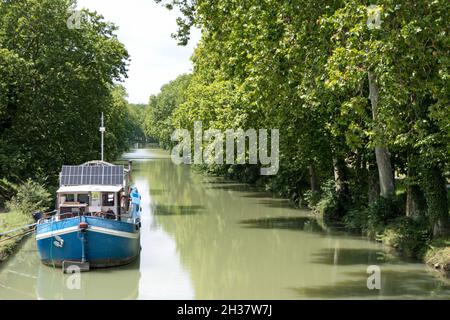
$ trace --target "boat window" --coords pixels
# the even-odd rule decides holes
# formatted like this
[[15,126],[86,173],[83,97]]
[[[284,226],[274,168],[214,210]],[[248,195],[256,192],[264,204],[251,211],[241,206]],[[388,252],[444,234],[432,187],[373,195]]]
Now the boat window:
[[70,213],[72,212],[72,208],[68,207],[61,207],[60,211],[60,215],[67,215],[65,214]]
[[103,196],[103,206],[114,206],[114,193],[104,193]]
[[73,194],[66,194],[65,197],[65,202],[75,202],[75,195]]
[[78,194],[77,198],[79,203],[85,204],[89,204],[89,195],[87,194]]

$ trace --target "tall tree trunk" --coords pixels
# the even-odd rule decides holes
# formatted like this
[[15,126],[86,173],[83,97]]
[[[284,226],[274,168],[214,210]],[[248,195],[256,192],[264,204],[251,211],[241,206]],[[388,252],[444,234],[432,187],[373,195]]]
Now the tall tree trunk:
[[[377,144],[375,151],[376,159],[378,170],[380,186],[380,192],[381,196],[388,198],[394,194],[394,179],[389,151],[382,140],[382,142]],[[379,92],[379,87],[375,76],[372,72],[368,72],[370,98],[371,102],[373,118],[375,123],[375,132],[377,137],[380,138],[381,134],[379,123],[378,114]]]
[[406,210],[406,216],[416,219],[423,215],[426,209],[426,202],[422,192],[417,182],[417,171],[415,166],[415,162],[413,156],[409,153],[407,162],[408,168],[407,179],[408,183],[407,187]]
[[333,161],[334,171],[335,181],[335,185],[336,191],[339,196],[345,196],[345,197],[349,196],[349,191],[347,181],[347,170],[346,165],[344,160],[340,159],[334,159]]
[[442,170],[435,166],[424,168],[424,178],[423,185],[425,192],[425,196],[428,209],[427,211],[433,230],[433,236],[436,237],[448,235],[450,234],[450,220],[447,195],[446,179],[443,177]]
[[420,217],[424,212],[425,211],[424,200],[423,195],[419,187],[415,185],[411,185],[407,187],[406,211],[406,216],[416,219]]
[[376,164],[372,161],[369,162],[368,171],[368,203],[371,204],[376,202],[380,193],[380,187],[378,173]]
[[334,158],[333,161],[333,166],[335,178],[335,187],[337,198],[337,202],[333,208],[324,217],[325,221],[340,221],[345,213],[347,209],[347,205],[350,198],[350,195],[347,178],[347,168],[344,159],[338,159]]
[[319,190],[318,184],[317,177],[314,165],[310,165],[309,168],[310,181],[311,189],[312,192],[318,192]]

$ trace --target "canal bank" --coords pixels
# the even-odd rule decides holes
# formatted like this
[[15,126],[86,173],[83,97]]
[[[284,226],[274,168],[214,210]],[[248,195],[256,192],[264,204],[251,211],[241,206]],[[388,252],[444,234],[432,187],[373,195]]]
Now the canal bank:
[[[45,299],[450,299],[450,286],[434,276],[434,271],[423,264],[404,260],[388,253],[382,245],[343,232],[324,230],[315,221],[310,212],[291,208],[289,201],[275,198],[250,186],[201,175],[194,172],[187,166],[175,166],[167,153],[156,149],[138,149],[124,155],[125,160],[134,160],[133,178],[142,195],[142,250],[140,260],[125,267],[93,271],[82,275],[80,290],[72,290],[67,286],[68,276],[58,270],[40,264],[33,238],[27,239],[16,254],[0,267],[0,299],[38,298]],[[367,285],[367,266],[378,265],[381,272],[381,290],[368,290]]]
[[31,216],[28,216],[17,211],[6,211],[1,213],[0,214],[0,264],[5,262],[11,255],[15,253],[21,242],[28,236],[32,233],[33,229],[22,227],[28,225],[32,221]]
[[0,263],[4,262],[9,256],[13,254],[20,243],[26,236],[33,234],[35,225],[33,214],[36,212],[43,212],[50,207],[52,200],[51,194],[46,189],[43,184],[38,183],[29,179],[21,184],[15,184],[2,180],[2,192],[0,214]]

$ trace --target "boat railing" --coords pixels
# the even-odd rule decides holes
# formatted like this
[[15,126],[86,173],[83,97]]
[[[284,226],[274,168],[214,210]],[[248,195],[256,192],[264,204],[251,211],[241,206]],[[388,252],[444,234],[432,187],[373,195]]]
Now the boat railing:
[[90,217],[94,217],[101,218],[109,220],[117,220],[124,221],[133,222],[136,217],[132,214],[127,214],[129,213],[117,215],[113,213],[103,212],[86,212],[82,213],[76,212],[72,212],[62,213],[56,214],[52,212],[54,214],[45,214],[39,222],[47,221],[56,217],[60,220],[63,220],[83,216]]

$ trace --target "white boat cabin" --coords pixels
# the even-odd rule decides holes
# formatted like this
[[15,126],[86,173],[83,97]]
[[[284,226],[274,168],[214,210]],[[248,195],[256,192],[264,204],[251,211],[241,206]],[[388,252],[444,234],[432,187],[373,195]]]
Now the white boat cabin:
[[70,217],[81,215],[89,215],[118,220],[129,211],[130,204],[129,189],[129,170],[124,169],[123,166],[117,166],[101,161],[93,161],[80,166],[64,166],[60,176],[60,187],[57,192],[57,206],[59,219],[64,219]]

